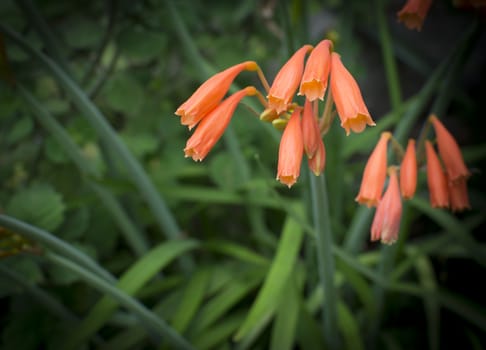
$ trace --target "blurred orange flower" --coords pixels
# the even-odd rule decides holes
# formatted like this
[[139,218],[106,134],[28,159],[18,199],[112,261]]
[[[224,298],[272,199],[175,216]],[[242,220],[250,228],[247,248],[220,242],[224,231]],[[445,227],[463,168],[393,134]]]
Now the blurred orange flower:
[[297,88],[302,77],[304,66],[305,55],[312,49],[312,45],[305,45],[298,50],[294,54],[284,65],[277,74],[271,87],[268,93],[268,108],[275,110],[278,114],[288,109],[288,104],[291,102]]
[[393,166],[389,168],[390,174],[390,180],[386,191],[378,205],[371,228],[371,240],[374,241],[381,239],[381,242],[387,244],[392,244],[397,240],[399,231],[402,212],[402,204],[397,176],[397,168]]
[[347,136],[351,131],[358,133],[363,131],[367,125],[374,126],[375,124],[370,115],[364,102],[358,85],[353,77],[345,67],[341,61],[339,54],[333,52],[331,55],[331,91],[337,111],[341,121],[341,126],[345,129]]
[[257,70],[258,67],[255,61],[247,61],[233,66],[213,76],[207,80],[195,91],[191,97],[187,100],[176,110],[175,114],[181,116],[181,124],[186,125],[191,129],[203,118],[219,104],[228,91],[235,77],[244,70]]
[[409,139],[406,151],[400,167],[400,188],[403,199],[409,199],[413,197],[415,193],[417,184],[417,164],[415,148],[415,139]]
[[421,30],[423,23],[431,6],[432,0],[407,0],[404,6],[397,14],[399,22],[403,22],[407,28],[412,29],[416,29],[419,31]]
[[292,114],[286,126],[281,139],[279,149],[278,163],[277,180],[286,185],[290,188],[297,180],[300,174],[301,163],[304,151],[304,147],[301,124],[300,117],[300,110],[296,109]]
[[429,191],[431,206],[435,208],[439,207],[443,207],[445,208],[449,207],[449,198],[447,180],[446,175],[443,170],[442,166],[438,157],[435,151],[431,142],[427,140],[425,143],[427,166],[427,179]]
[[320,42],[313,50],[310,54],[305,66],[305,69],[302,78],[298,95],[305,95],[308,100],[313,101],[317,99],[323,100],[324,95],[327,88],[329,75],[331,64],[330,53],[332,46],[332,42],[326,39]]
[[369,207],[376,206],[381,198],[381,196],[386,178],[387,164],[387,145],[388,141],[392,136],[390,132],[383,132],[378,142],[370,156],[365,167],[361,184],[360,190],[355,200],[361,204],[365,204]]
[[201,121],[193,134],[188,140],[184,149],[185,155],[187,157],[191,157],[196,161],[202,161],[222,135],[228,125],[237,106],[243,97],[257,94],[255,87],[248,87],[235,93],[223,101],[220,105],[215,108]]

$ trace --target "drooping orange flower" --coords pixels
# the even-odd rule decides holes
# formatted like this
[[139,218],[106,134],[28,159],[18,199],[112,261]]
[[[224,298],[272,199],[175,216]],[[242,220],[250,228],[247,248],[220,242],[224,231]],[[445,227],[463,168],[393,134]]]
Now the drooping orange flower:
[[399,22],[403,22],[409,29],[416,29],[419,31],[421,30],[423,23],[431,6],[432,0],[407,0],[404,6],[397,14]]
[[375,241],[381,238],[381,242],[387,244],[392,244],[397,240],[399,231],[402,212],[402,204],[397,176],[397,167],[390,167],[390,180],[386,191],[378,205],[371,228],[371,240]]
[[359,204],[365,204],[369,207],[376,206],[381,198],[381,196],[386,178],[387,164],[387,145],[388,141],[392,136],[390,132],[382,132],[378,142],[370,156],[365,167],[359,193],[355,199]]
[[304,147],[301,124],[300,117],[300,110],[296,109],[292,114],[282,135],[279,148],[278,165],[277,178],[281,183],[285,184],[290,188],[297,180],[300,174],[301,163],[304,151]]
[[312,45],[305,45],[298,50],[294,54],[284,65],[277,74],[268,93],[268,108],[274,109],[278,113],[288,110],[288,105],[291,101],[299,85],[303,72],[305,55],[312,49]]
[[466,210],[471,208],[469,200],[468,192],[467,187],[467,179],[462,179],[453,183],[453,182],[448,181],[448,185],[450,205],[453,212],[457,212]]
[[305,101],[302,120],[302,130],[303,134],[304,148],[308,158],[312,158],[316,152],[319,146],[319,140],[322,141],[317,120],[314,114],[312,103],[306,99]]
[[221,72],[216,74],[207,80],[193,93],[191,97],[187,100],[176,110],[175,114],[181,116],[181,125],[187,125],[191,129],[203,118],[219,104],[228,91],[235,77],[244,70],[248,70],[252,71],[257,70],[258,67],[255,61],[247,61],[228,68]]
[[310,54],[305,66],[305,69],[302,78],[298,95],[305,95],[308,100],[313,101],[317,99],[323,100],[324,95],[327,88],[329,75],[331,64],[330,53],[332,46],[332,42],[326,39],[321,41],[313,50]]
[[429,191],[430,202],[432,207],[437,208],[441,207],[445,208],[449,207],[449,197],[448,190],[447,179],[439,159],[435,151],[431,142],[427,140],[425,143],[427,166],[427,180]]
[[312,158],[308,158],[308,165],[310,169],[314,174],[316,176],[318,176],[324,171],[326,159],[326,153],[325,146],[323,140],[319,137],[317,150],[314,154]]
[[400,167],[400,188],[403,199],[409,199],[413,198],[416,190],[417,184],[417,164],[415,148],[415,139],[409,139],[406,151]]
[[429,119],[433,125],[437,138],[437,142],[439,153],[444,163],[449,181],[455,182],[460,180],[467,179],[470,175],[470,173],[466,166],[459,147],[455,139],[435,115],[432,115]]
[[184,149],[185,157],[191,157],[196,161],[202,161],[222,135],[228,125],[237,106],[243,97],[248,96],[255,95],[257,90],[253,87],[248,87],[233,94],[223,101],[220,105],[215,108],[201,121],[193,134],[188,140]]
[[375,124],[370,115],[364,102],[358,85],[353,77],[345,67],[341,61],[339,54],[333,52],[331,55],[331,91],[337,111],[341,121],[341,126],[345,129],[347,136],[351,131],[358,133],[363,131],[367,125],[374,126]]

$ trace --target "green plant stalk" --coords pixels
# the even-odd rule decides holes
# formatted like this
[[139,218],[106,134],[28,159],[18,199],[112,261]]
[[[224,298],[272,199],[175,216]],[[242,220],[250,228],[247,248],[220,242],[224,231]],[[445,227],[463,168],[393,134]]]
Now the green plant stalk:
[[311,194],[312,210],[316,234],[316,245],[319,274],[321,284],[325,295],[322,307],[325,338],[330,350],[340,349],[339,344],[340,344],[337,323],[337,309],[338,299],[334,285],[335,269],[335,264],[332,251],[333,243],[333,239],[330,222],[329,205],[325,179],[325,175],[316,176],[309,171],[311,190]]
[[45,245],[46,247],[63,255],[88,269],[108,282],[112,283],[117,280],[107,271],[100,266],[91,258],[81,251],[69,244],[49,233],[41,229],[6,215],[0,213],[0,226],[4,227],[27,238]]
[[67,74],[72,75],[72,73],[66,60],[62,53],[62,49],[58,41],[46,22],[32,2],[32,0],[17,0],[16,3],[18,7],[22,10],[27,18],[28,22],[33,25],[33,26],[43,41],[46,47],[47,51],[59,64],[62,68]]
[[80,149],[72,140],[69,135],[51,114],[25,89],[21,83],[16,83],[17,91],[32,109],[36,118],[42,125],[56,140],[63,148],[63,149],[73,161],[81,173],[88,176],[86,180],[87,184],[100,199],[108,211],[113,217],[116,224],[117,224],[130,246],[138,256],[143,255],[148,249],[148,244],[146,239],[126,214],[121,206],[116,199],[111,193],[95,183],[89,177],[99,178],[101,174],[90,162],[85,160]]
[[[86,95],[73,80],[62,71],[57,64],[48,57],[34,48],[19,35],[0,23],[0,29],[12,40],[33,57],[40,61],[57,80],[69,95],[74,103],[88,120],[97,132],[116,153],[125,165],[127,171],[133,182],[141,193],[151,210],[158,225],[167,238],[172,239],[182,238],[181,231],[175,219],[164,201],[140,164],[130,152],[96,106],[92,103]],[[186,272],[193,268],[194,262],[187,256],[183,256],[180,261],[181,266]]]
[[168,325],[164,320],[160,318],[154,313],[148,309],[136,299],[117,288],[111,283],[107,282],[83,267],[63,257],[53,253],[47,253],[46,256],[52,263],[65,268],[77,275],[94,288],[118,301],[123,306],[137,316],[147,329],[147,331],[151,331],[155,334],[162,335],[175,349],[194,349],[191,345]]
[[396,110],[400,107],[402,100],[400,82],[392,45],[390,35],[386,21],[383,7],[383,0],[375,0],[374,2],[380,40],[388,87],[392,109]]
[[9,280],[18,285],[42,305],[50,312],[61,319],[66,321],[70,323],[76,323],[78,319],[71,311],[67,309],[56,299],[34,284],[29,282],[22,276],[10,270],[5,266],[0,265],[0,275],[8,281]]

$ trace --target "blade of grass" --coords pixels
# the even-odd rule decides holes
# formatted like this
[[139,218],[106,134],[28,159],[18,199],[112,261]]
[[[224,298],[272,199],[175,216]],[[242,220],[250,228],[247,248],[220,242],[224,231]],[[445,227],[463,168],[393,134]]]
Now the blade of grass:
[[85,267],[105,280],[111,282],[115,281],[115,278],[107,271],[97,264],[94,260],[78,249],[46,231],[6,215],[0,213],[0,225],[13,231],[27,238],[37,242],[54,251]]
[[[264,283],[251,307],[245,320],[238,330],[234,338],[238,342],[245,341],[245,337],[250,338],[261,331],[266,324],[274,314],[281,296],[283,286],[284,286],[293,270],[303,238],[303,231],[299,224],[291,217],[287,217],[285,221],[281,236],[276,253]],[[302,215],[303,209],[301,205],[295,205],[294,210],[297,215]]]
[[[174,259],[184,254],[197,247],[200,244],[194,240],[173,240],[158,245],[147,253],[128,269],[121,277],[115,288],[129,295],[135,295],[141,287]],[[105,296],[92,308],[90,312],[72,334],[68,335],[65,347],[70,349],[75,348],[101,328],[118,306],[117,302],[111,298]]]
[[51,262],[67,269],[77,275],[91,286],[99,291],[108,295],[126,308],[139,318],[146,328],[163,337],[177,349],[183,349],[192,350],[193,348],[189,343],[170,327],[169,327],[165,321],[149,310],[141,303],[120,289],[87,270],[81,266],[70,261],[54,253],[47,253],[46,256]]

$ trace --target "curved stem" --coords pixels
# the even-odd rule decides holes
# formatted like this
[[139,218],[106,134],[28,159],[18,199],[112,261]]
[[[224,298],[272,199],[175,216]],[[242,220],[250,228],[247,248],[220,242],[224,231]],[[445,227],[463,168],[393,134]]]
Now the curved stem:
[[46,231],[6,215],[0,213],[0,226],[7,228],[27,238],[40,243],[52,250],[60,253],[88,269],[105,280],[111,283],[117,280],[112,275],[100,266],[92,259],[84,253],[71,245],[58,238]]

